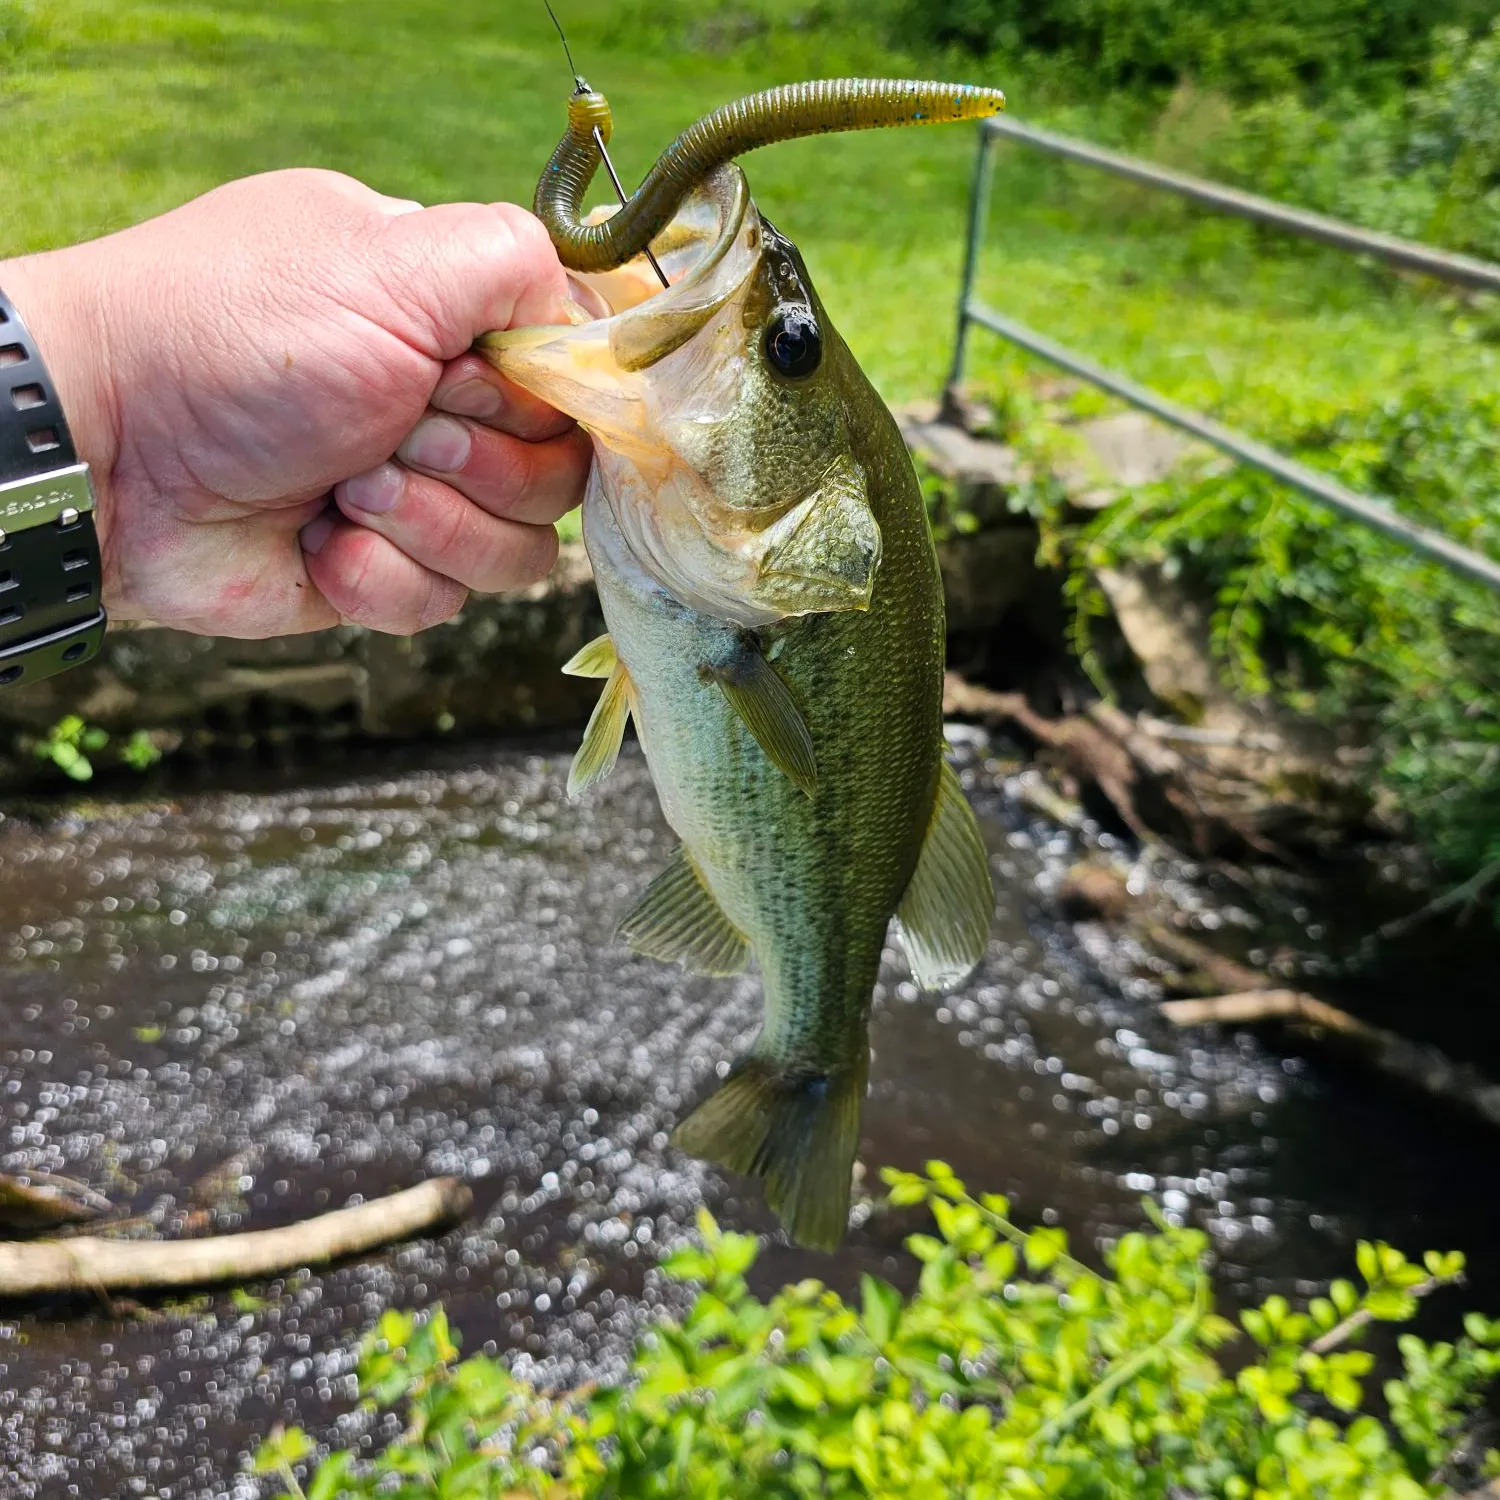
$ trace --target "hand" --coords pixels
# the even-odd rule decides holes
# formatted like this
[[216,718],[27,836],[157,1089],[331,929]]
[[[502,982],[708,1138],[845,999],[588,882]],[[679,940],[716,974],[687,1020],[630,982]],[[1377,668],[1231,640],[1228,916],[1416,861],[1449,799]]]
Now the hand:
[[97,241],[0,265],[0,282],[30,325],[98,490],[105,602],[115,616],[242,638],[314,630],[344,621],[407,634],[453,616],[471,589],[499,592],[542,578],[557,556],[553,522],[578,501],[589,462],[589,442],[567,419],[507,382],[467,349],[484,330],[565,319],[566,277],[539,222],[514,205],[453,204],[423,209],[331,172],[291,169],[231,183],[160,217]]

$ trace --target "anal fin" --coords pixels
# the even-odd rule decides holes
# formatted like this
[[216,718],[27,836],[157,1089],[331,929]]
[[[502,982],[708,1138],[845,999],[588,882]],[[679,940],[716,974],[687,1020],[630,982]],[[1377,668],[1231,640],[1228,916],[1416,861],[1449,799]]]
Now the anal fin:
[[606,633],[597,637],[579,650],[561,669],[563,674],[583,678],[608,679],[617,664],[617,655],[611,636]]
[[847,1070],[815,1075],[788,1073],[754,1054],[739,1062],[722,1086],[677,1127],[671,1141],[684,1152],[762,1179],[765,1198],[794,1243],[821,1250],[837,1249],[848,1223],[853,1164],[858,1145],[862,1104],[868,1072],[868,1051],[862,1048],[860,1058]]
[[941,765],[934,806],[916,869],[897,911],[907,956],[919,987],[930,990],[948,988],[964,979],[983,957],[993,914],[994,896],[984,839],[955,772],[945,760]]
[[679,848],[665,869],[653,880],[636,904],[620,919],[616,931],[635,952],[667,962],[679,962],[693,972],[711,975],[729,975],[743,970],[748,956],[748,943],[719,906],[685,849]]
[[567,787],[567,795],[573,799],[595,782],[608,775],[615,766],[632,706],[632,689],[629,675],[622,663],[615,662],[585,730],[583,739],[570,768]]
[[726,664],[708,669],[726,699],[769,759],[801,790],[811,798],[817,789],[817,769],[812,737],[801,712],[785,682],[758,650],[746,645]]

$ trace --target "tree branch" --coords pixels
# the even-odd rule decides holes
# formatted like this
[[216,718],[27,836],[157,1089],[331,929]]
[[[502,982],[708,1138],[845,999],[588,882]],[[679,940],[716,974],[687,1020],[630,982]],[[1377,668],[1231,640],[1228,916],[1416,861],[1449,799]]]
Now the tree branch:
[[176,1286],[256,1279],[292,1268],[319,1265],[407,1237],[465,1215],[473,1203],[469,1188],[456,1178],[444,1176],[375,1201],[339,1210],[281,1228],[180,1241],[117,1241],[93,1236],[27,1243],[0,1243],[0,1296],[25,1296],[45,1293]]

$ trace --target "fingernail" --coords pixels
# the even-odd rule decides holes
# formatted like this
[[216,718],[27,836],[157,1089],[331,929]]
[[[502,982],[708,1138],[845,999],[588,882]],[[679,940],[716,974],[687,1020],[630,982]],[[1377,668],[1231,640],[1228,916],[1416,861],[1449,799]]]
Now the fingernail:
[[470,454],[470,438],[468,430],[460,423],[449,418],[439,416],[424,419],[415,427],[402,446],[399,457],[415,467],[443,473],[458,471],[468,459]]
[[442,392],[433,401],[444,410],[459,415],[486,421],[491,420],[499,414],[504,404],[503,396],[496,387],[481,379],[471,378],[460,382]]
[[400,469],[393,462],[383,462],[374,469],[352,477],[340,486],[338,497],[341,503],[371,514],[386,513],[394,507],[401,495],[404,483]]
[[334,530],[336,525],[336,520],[326,512],[322,512],[300,530],[299,538],[302,550],[309,555],[317,554]]

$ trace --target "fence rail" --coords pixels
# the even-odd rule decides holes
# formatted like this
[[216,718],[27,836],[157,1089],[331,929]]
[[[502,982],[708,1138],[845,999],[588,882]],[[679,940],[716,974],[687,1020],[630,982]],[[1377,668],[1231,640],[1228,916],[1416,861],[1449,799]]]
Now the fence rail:
[[1145,185],[1174,192],[1221,211],[1268,224],[1351,253],[1372,255],[1392,264],[1461,285],[1500,292],[1500,266],[1366,230],[1114,152],[1017,121],[998,118],[982,122],[974,172],[955,350],[947,390],[954,397],[961,383],[968,330],[975,323],[1273,477],[1335,512],[1394,538],[1411,549],[1500,592],[1500,563],[1433,529],[1403,518],[1388,501],[1349,490],[1328,477],[1201,413],[1190,410],[985,305],[974,296],[982,240],[988,222],[994,140],[1005,138],[1105,170]]

